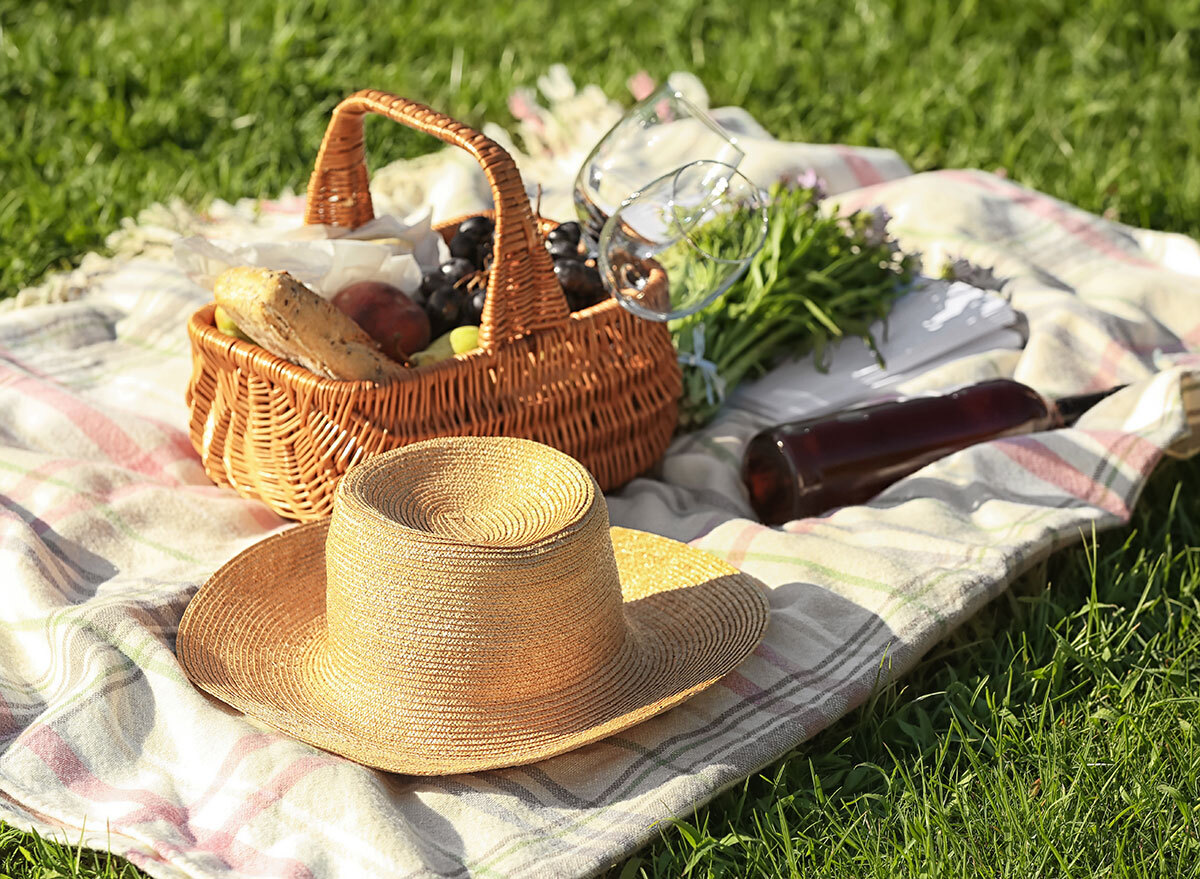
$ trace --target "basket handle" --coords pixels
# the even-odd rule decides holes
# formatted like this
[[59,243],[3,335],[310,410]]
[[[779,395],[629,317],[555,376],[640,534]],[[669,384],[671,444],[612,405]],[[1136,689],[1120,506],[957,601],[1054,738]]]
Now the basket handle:
[[363,139],[363,118],[371,111],[468,151],[479,162],[491,187],[495,208],[495,231],[493,257],[479,335],[479,346],[486,350],[532,332],[565,326],[569,313],[563,292],[555,277],[552,262],[539,236],[527,194],[513,159],[503,148],[481,133],[419,103],[377,90],[362,90],[336,105],[319,151],[308,188],[305,223],[355,228],[375,217],[369,191]]

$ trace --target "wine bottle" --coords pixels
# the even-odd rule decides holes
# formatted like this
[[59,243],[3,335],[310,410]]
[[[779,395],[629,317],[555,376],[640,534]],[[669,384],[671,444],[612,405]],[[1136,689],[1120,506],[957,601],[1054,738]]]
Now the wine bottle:
[[1094,404],[1120,388],[1050,401],[1027,386],[1009,379],[997,379],[966,386],[945,394],[911,397],[863,406],[831,415],[787,423],[764,430],[751,439],[743,460],[742,476],[757,516],[768,525],[823,513],[837,507],[865,502],[895,481],[948,454],[986,440],[1067,426]]

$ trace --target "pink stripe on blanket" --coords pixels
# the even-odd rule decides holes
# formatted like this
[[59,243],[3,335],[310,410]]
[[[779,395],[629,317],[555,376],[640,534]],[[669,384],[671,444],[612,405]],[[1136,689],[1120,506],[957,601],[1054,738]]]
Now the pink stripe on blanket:
[[835,150],[855,178],[860,188],[884,182],[886,178],[881,174],[876,166],[851,147],[843,145],[836,145]]
[[[38,512],[38,504],[29,503],[30,495],[57,472],[81,465],[88,466],[91,462],[67,458],[47,461],[28,471],[5,493],[13,500],[26,505],[38,518],[32,524],[33,532],[40,537],[49,529],[72,515],[129,497],[150,489],[162,489],[161,483],[143,482],[122,485],[103,493],[79,490],[55,506],[42,512]],[[240,498],[231,490],[211,485],[182,485],[180,490],[205,498],[214,498],[241,501],[245,516],[263,531],[274,530],[287,521],[259,502]]]
[[[275,803],[298,781],[314,769],[332,762],[329,757],[305,757],[291,763],[268,783],[267,787],[252,794],[219,830],[201,834],[194,851],[214,853],[239,870],[269,876],[284,876],[299,879],[312,876],[310,868],[298,860],[270,856],[235,839],[236,835],[250,820]],[[278,740],[279,736],[273,734],[253,733],[241,737],[233,746],[214,775],[212,785],[186,809],[189,814],[196,813],[215,797],[232,776],[235,768],[249,755]],[[125,817],[126,825],[153,819],[152,814],[138,812]]]
[[201,853],[210,852],[218,856],[241,876],[268,879],[314,879],[314,874],[308,865],[297,859],[271,855],[235,840],[223,848],[213,848],[206,844],[197,851]]
[[802,519],[793,520],[782,525],[781,529],[789,534],[803,535],[811,533],[819,526],[829,524],[828,519],[839,508],[835,508],[827,511],[820,516],[807,517]]
[[[1094,480],[1050,448],[1041,440],[1031,435],[997,440],[992,445],[1037,478],[1056,486],[1072,496],[1127,521],[1131,512],[1126,501],[1107,486]],[[1102,442],[1110,456],[1109,464],[1115,466],[1114,458],[1127,464],[1139,473],[1145,473],[1161,453],[1157,447],[1137,435],[1117,432],[1091,432],[1092,436]]]
[[720,680],[720,686],[731,691],[747,702],[754,705],[760,710],[765,710],[774,715],[779,716],[791,713],[794,707],[786,702],[775,700],[771,701],[770,695],[760,687],[736,671],[732,671]]
[[37,466],[25,472],[18,481],[6,493],[9,497],[18,502],[24,502],[27,498],[27,493],[32,491],[54,475],[79,463],[77,461],[67,458],[62,458],[45,461]]
[[249,796],[242,803],[230,816],[223,826],[208,837],[206,842],[222,845],[228,839],[231,843],[235,834],[261,813],[282,799],[286,793],[302,779],[319,768],[334,765],[334,760],[327,756],[309,756],[295,760],[274,776],[267,785]]
[[752,701],[763,694],[763,690],[736,671],[728,672],[719,682],[719,685],[742,697]]
[[1139,476],[1148,476],[1163,454],[1163,449],[1138,434],[1125,431],[1082,429],[1081,432],[1099,442],[1107,452],[1109,458],[1118,460],[1123,468],[1131,470]]
[[744,561],[747,552],[754,539],[764,527],[756,523],[746,522],[742,527],[741,531],[734,539],[729,550],[725,555],[726,562],[735,567],[739,567]]
[[[236,741],[213,776],[213,781],[203,794],[186,809],[190,813],[199,811],[222,789],[227,781],[232,778],[234,769],[248,756],[273,742],[278,740],[280,736],[264,733],[251,733],[243,736]],[[137,824],[154,819],[153,812],[142,810],[127,815],[124,820],[128,824]]]
[[[169,442],[177,446],[181,451],[184,457],[191,457],[194,451],[186,432],[175,427],[164,421],[155,418],[143,412],[138,412],[137,417],[142,421],[157,427],[169,438]],[[46,373],[15,357],[8,351],[0,349],[0,357],[10,362],[21,371],[47,383],[57,384],[54,378]]]
[[1052,221],[1062,229],[1094,250],[1119,261],[1148,268],[1161,269],[1160,265],[1131,253],[1117,246],[1085,219],[1086,214],[1070,210],[1051,197],[1028,190],[1016,184],[979,172],[956,170],[944,170],[935,173],[977,188],[1000,195],[1006,200],[1020,205],[1036,215]]
[[1200,367],[1200,350],[1192,353],[1178,353],[1170,359],[1171,366],[1182,366],[1191,369]]
[[1110,339],[1107,343],[1100,359],[1099,364],[1088,385],[1086,391],[1102,390],[1113,386],[1117,381],[1120,370],[1120,361],[1131,354],[1130,350],[1114,339]]
[[794,675],[799,673],[804,670],[799,666],[791,661],[785,656],[772,649],[767,643],[763,642],[754,650],[754,655],[761,657],[772,665],[789,675]]
[[[21,741],[43,761],[65,787],[94,802],[132,802],[141,804],[142,808],[110,823],[119,831],[140,822],[163,821],[172,826],[189,845],[188,853],[212,853],[245,876],[282,877],[289,879],[312,879],[311,869],[299,860],[269,855],[235,839],[236,832],[252,818],[277,801],[301,778],[316,768],[332,762],[329,757],[308,757],[295,761],[275,776],[265,789],[256,793],[217,831],[205,834],[203,839],[197,839],[189,822],[189,809],[146,790],[114,787],[92,773],[62,737],[49,727],[42,725],[29,730]],[[168,858],[186,851],[168,843],[160,843],[159,849]],[[238,816],[244,816],[245,820],[238,824]]]
[[70,420],[110,461],[123,467],[173,485],[179,484],[178,480],[166,471],[166,467],[195,456],[194,450],[184,455],[177,442],[169,442],[150,449],[143,448],[119,426],[117,422],[50,381],[38,379],[27,372],[11,365],[12,359],[4,355],[0,362],[0,383],[10,386],[58,411]]
[[[121,485],[101,493],[76,494],[67,498],[60,504],[48,510],[41,516],[42,522],[33,529],[40,536],[47,528],[61,522],[74,515],[93,509],[103,504],[114,504],[149,491],[162,490],[162,483],[139,482]],[[234,502],[241,501],[246,516],[259,528],[265,531],[272,530],[286,523],[284,519],[259,502],[241,498],[229,490],[213,486],[186,486],[179,489],[189,494],[195,493],[203,497],[217,497]]]
[[66,741],[54,730],[43,724],[28,730],[19,741],[42,760],[63,786],[94,802],[132,802],[140,804],[143,808],[138,814],[144,816],[143,820],[162,820],[172,825],[191,842],[194,838],[187,825],[188,814],[186,809],[152,792],[140,789],[117,788],[101,780],[88,769]]

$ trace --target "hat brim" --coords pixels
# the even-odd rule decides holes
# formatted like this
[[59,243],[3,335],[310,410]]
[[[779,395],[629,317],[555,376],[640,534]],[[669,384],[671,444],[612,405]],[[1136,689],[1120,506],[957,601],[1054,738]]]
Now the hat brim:
[[[454,726],[454,747],[423,748],[405,728],[403,711],[389,710],[386,694],[365,692],[330,663],[325,636],[325,547],[328,519],[290,529],[253,545],[220,569],[193,597],[180,623],[176,653],[195,686],[297,739],[379,769],[405,774],[440,775],[520,765],[564,753],[636,724],[686,700],[719,680],[753,651],[765,633],[769,610],[763,586],[715,557],[664,537],[621,528],[611,528],[629,632],[625,645],[604,670],[550,698],[480,707],[465,705],[448,708],[444,722]],[[472,723],[482,710],[487,712],[487,723]]]

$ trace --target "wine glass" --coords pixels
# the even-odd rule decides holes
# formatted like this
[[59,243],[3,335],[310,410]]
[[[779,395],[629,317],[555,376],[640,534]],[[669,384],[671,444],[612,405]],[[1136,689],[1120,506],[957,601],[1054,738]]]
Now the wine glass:
[[658,178],[623,200],[602,226],[597,249],[597,265],[603,284],[622,306],[639,317],[656,321],[674,320],[699,311],[727,290],[744,272],[765,241],[767,228],[766,196],[754,184],[728,164],[707,159],[686,164]]
[[583,231],[592,245],[598,242],[601,229],[609,216],[626,197],[680,167],[696,160],[716,160],[736,169],[744,155],[736,139],[668,82],[630,109],[596,145],[582,164],[575,183],[574,200]]

